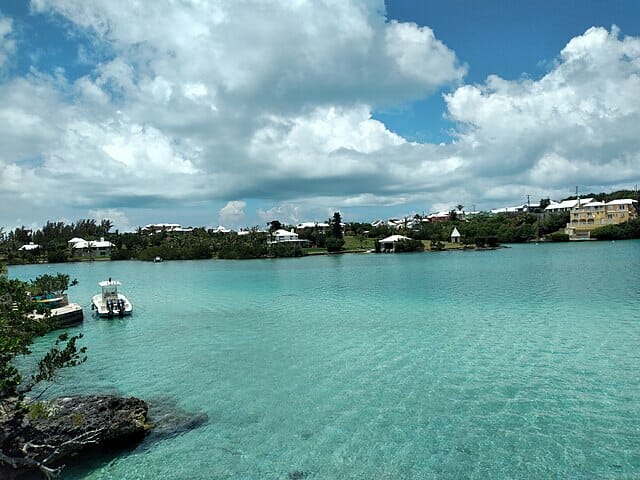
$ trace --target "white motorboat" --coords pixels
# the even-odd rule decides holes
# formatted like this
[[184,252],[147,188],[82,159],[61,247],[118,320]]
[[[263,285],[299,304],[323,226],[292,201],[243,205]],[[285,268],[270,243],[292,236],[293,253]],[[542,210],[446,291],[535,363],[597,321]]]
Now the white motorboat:
[[92,310],[96,310],[99,316],[111,318],[115,316],[123,316],[131,314],[133,308],[131,303],[126,296],[118,292],[118,287],[122,282],[110,279],[98,283],[101,288],[101,293],[93,296],[92,301]]

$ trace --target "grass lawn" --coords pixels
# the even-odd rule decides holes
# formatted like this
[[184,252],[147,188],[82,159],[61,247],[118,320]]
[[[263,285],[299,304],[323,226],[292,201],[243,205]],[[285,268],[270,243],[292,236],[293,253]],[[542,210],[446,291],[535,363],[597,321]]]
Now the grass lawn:
[[375,239],[371,238],[367,238],[352,236],[344,236],[345,243],[344,248],[346,250],[364,250],[373,249],[375,246]]

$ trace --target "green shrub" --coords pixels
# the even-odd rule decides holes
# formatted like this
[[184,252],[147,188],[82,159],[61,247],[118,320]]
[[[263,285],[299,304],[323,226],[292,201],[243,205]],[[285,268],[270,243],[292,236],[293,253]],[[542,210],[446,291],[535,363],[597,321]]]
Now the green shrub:
[[34,402],[29,405],[27,414],[28,418],[32,420],[36,420],[45,419],[51,417],[55,413],[54,409],[50,407],[48,403],[44,402]]
[[555,232],[547,236],[547,238],[553,242],[568,242],[569,240],[569,235],[565,233],[561,232]]
[[419,252],[424,251],[424,244],[419,240],[410,239],[406,240],[401,240],[395,244],[395,253],[412,252]]

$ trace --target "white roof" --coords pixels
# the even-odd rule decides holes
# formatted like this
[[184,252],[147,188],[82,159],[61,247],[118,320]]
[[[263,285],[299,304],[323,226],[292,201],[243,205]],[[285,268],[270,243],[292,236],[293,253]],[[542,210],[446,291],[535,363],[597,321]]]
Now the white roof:
[[607,203],[607,205],[627,205],[635,203],[637,203],[637,200],[629,199],[619,199],[617,200],[613,200]]
[[292,231],[291,232],[284,229],[279,229],[274,232],[275,237],[276,236],[298,236],[298,234]]
[[452,233],[451,232],[451,237],[459,237],[461,236],[459,232],[455,226],[454,229]]
[[[544,209],[546,210],[554,210],[574,208],[578,203],[577,198],[572,200],[565,200],[559,203],[553,202]],[[580,201],[581,206],[588,203],[592,202],[594,199],[591,197],[587,198],[581,198]]]
[[215,232],[213,233],[230,233],[231,231],[231,229],[229,229],[221,225],[220,225],[211,231]]
[[115,246],[114,244],[109,241],[103,240],[99,240],[101,241],[90,241],[89,243],[91,247],[96,248],[112,247]]
[[31,242],[28,244],[26,244],[22,246],[17,250],[21,251],[27,251],[34,250],[40,248],[40,245]]
[[103,240],[97,241],[88,241],[82,240],[73,244],[73,249],[94,248],[99,248],[112,247],[116,245],[108,241]]
[[410,239],[412,238],[401,235],[397,235],[396,233],[396,235],[392,235],[386,238],[382,239],[377,242],[381,243],[394,243],[403,240],[412,240]]
[[582,204],[581,202],[581,207],[586,207],[584,208],[593,207],[605,206],[605,202],[597,201],[593,201],[586,204]]
[[491,210],[491,213],[515,213],[523,210],[527,208],[527,204],[524,204],[520,205],[507,207],[503,207],[494,209]]
[[303,222],[298,224],[297,223],[297,228],[316,228],[314,227],[328,228],[330,225],[326,223],[318,222]]
[[450,212],[444,212],[444,211],[442,212],[432,213],[427,216],[427,218],[437,218],[448,217],[450,216]]
[[71,239],[66,243],[72,244],[76,244],[75,243],[84,241],[85,240],[79,237],[75,237]]

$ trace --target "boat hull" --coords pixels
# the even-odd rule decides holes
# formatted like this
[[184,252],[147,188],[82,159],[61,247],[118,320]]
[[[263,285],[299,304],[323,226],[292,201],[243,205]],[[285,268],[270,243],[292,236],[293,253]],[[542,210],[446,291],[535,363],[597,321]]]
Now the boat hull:
[[111,318],[127,316],[132,314],[133,307],[125,295],[118,293],[117,295],[117,299],[113,298],[106,301],[99,293],[92,298],[92,310],[96,312],[99,317]]

